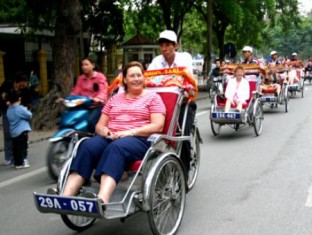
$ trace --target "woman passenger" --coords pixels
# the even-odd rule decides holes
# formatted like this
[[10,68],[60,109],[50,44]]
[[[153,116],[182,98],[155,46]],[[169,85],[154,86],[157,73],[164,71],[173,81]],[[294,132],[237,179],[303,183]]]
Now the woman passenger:
[[237,66],[234,71],[235,77],[229,80],[226,88],[225,95],[226,99],[227,99],[225,107],[225,112],[227,112],[230,110],[231,106],[233,106],[238,110],[241,112],[243,106],[249,98],[250,94],[250,89],[248,81],[244,78],[244,68],[241,66]]
[[132,162],[142,159],[150,146],[150,142],[146,139],[153,133],[160,133],[164,127],[165,117],[165,107],[159,95],[145,89],[145,84],[142,65],[138,62],[130,62],[123,68],[123,84],[125,88],[125,92],[119,93],[111,97],[103,109],[101,117],[96,126],[96,130],[97,136],[91,138],[83,142],[79,148],[76,157],[73,161],[70,171],[71,171],[64,189],[63,195],[68,196],[76,195],[81,186],[89,180],[92,174],[92,170],[96,168],[95,175],[95,179],[100,182],[100,188],[97,196],[105,203],[108,203],[112,194],[128,165]]

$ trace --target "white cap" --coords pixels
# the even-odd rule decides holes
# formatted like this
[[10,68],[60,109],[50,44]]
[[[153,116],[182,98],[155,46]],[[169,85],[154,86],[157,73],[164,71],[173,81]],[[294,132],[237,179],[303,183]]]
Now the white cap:
[[297,56],[297,53],[295,52],[291,54],[293,55],[291,56]]
[[273,55],[278,53],[275,51],[271,51],[270,55],[272,56]]
[[164,39],[172,42],[177,43],[177,36],[175,32],[171,30],[165,30],[159,34],[158,42],[160,39]]
[[245,47],[241,50],[244,51],[248,51],[252,53],[253,51],[252,47],[248,46],[243,46]]

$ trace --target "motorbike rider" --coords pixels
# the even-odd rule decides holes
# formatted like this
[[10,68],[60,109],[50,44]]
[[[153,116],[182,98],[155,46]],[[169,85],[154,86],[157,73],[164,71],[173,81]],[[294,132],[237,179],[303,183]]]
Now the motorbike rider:
[[[216,59],[215,61],[215,65],[216,65],[211,71],[209,75],[210,84],[213,83],[213,78],[218,77],[220,76],[220,72],[221,64],[222,63],[220,59]],[[221,93],[222,86],[218,86],[218,88],[220,91]],[[212,90],[212,86],[210,85],[210,90],[211,88]]]
[[304,71],[305,75],[310,74],[312,74],[312,60],[309,60],[307,65],[304,69]]
[[[95,71],[95,64],[91,58],[87,57],[81,60],[81,69],[83,73],[77,78],[77,81],[70,94],[71,95],[76,95],[88,97],[92,99],[94,104],[91,108],[90,114],[88,118],[88,128],[90,132],[95,132],[95,126],[101,115],[101,111],[108,98],[108,83],[106,78],[104,74],[98,71]],[[64,100],[63,98],[59,98],[56,102],[60,102]]]

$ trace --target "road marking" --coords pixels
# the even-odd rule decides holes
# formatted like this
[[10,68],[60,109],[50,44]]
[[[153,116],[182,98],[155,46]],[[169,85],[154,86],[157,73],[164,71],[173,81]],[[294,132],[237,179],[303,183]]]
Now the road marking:
[[41,173],[46,172],[47,172],[47,167],[44,167],[37,169],[28,173],[24,174],[21,175],[8,180],[4,181],[0,183],[0,188],[2,188],[15,183],[20,181],[23,180],[27,179]]
[[206,113],[208,113],[208,111],[202,111],[204,112],[197,113],[196,116],[200,116]]
[[308,195],[305,205],[307,207],[312,207],[312,183],[309,187],[308,191]]

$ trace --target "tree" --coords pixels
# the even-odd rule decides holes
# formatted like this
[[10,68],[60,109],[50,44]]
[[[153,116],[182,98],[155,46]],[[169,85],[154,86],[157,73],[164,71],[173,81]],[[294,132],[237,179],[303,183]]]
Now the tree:
[[33,118],[33,128],[36,129],[50,128],[55,125],[54,120],[57,115],[59,110],[52,110],[56,97],[60,95],[68,94],[73,86],[74,71],[76,64],[76,60],[78,52],[78,39],[82,28],[81,15],[82,7],[79,0],[73,0],[69,1],[65,0],[58,0],[56,3],[56,12],[55,35],[53,42],[53,46],[54,82],[55,85],[48,95],[44,97],[40,103],[35,107],[34,112],[36,114]]

